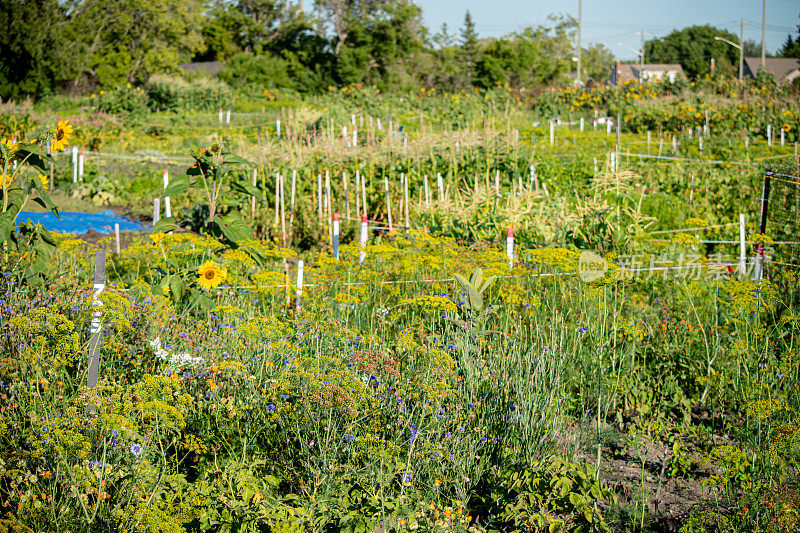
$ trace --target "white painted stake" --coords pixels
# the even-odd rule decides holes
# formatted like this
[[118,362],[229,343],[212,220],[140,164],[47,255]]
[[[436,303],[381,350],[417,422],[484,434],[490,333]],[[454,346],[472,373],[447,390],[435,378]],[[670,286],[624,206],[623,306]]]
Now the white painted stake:
[[279,118],[277,119],[276,120],[276,135],[279,140],[281,136],[281,122]]
[[340,224],[339,219],[339,213],[334,213],[333,218],[333,240],[332,244],[334,257],[338,260],[339,258],[339,228]]
[[593,120],[593,129],[596,130],[597,130],[598,121],[596,117]]
[[354,126],[352,133],[352,146],[355,147],[357,146],[358,140],[357,130]]
[[115,250],[117,255],[119,255],[121,250],[120,241],[120,232],[119,223],[115,223],[114,225],[115,241]]
[[84,168],[84,157],[82,149],[79,153],[78,158],[78,179],[79,181],[83,181],[83,177],[82,179]]
[[611,172],[615,172],[616,168],[616,155],[614,150],[611,150],[610,155],[610,170]]
[[[256,198],[255,196],[251,196],[251,218],[254,218],[256,205]],[[252,178],[252,186],[256,188],[257,182],[257,169],[255,168],[253,169]]]
[[745,216],[744,214],[739,214],[739,237],[740,243],[739,266],[739,276],[743,279],[746,273],[747,268],[746,245],[746,239]]
[[351,114],[351,123],[354,127],[356,125],[356,121],[355,114]]
[[580,119],[580,132],[583,133],[584,131],[584,119],[582,116]]
[[229,110],[227,110],[226,115],[226,124],[230,124],[231,111]]
[[496,195],[500,197],[500,174],[499,170],[500,169],[496,170],[495,179],[495,187]]
[[784,147],[785,143],[785,132],[782,127],[780,130],[780,146],[783,147]]
[[607,135],[611,135],[612,125],[613,121],[612,119],[608,119],[606,122],[607,130]]
[[555,124],[553,120],[551,119],[549,123],[550,128],[549,132],[550,134],[549,141],[550,139],[550,144],[551,148],[554,144],[555,134]]
[[[367,217],[367,212],[366,189],[366,176],[361,176],[361,183],[362,205],[362,215]],[[357,169],[357,175],[359,172]]]
[[593,170],[596,174],[598,171],[598,162],[596,157],[594,158],[593,159]]
[[506,251],[509,262],[509,269],[512,269],[514,265],[514,243],[513,228],[509,226],[507,230],[506,247]]
[[301,308],[301,302],[303,286],[303,278],[304,260],[298,260],[297,267],[296,292],[296,300],[295,305],[298,312]]
[[426,208],[431,206],[430,205],[429,186],[427,173],[424,176],[424,186],[425,202]]
[[368,233],[368,223],[367,216],[365,215],[361,217],[360,233],[359,244],[360,248],[359,255],[359,264],[363,264],[366,256],[365,248],[367,243]]
[[154,226],[159,220],[160,218],[160,199],[158,198],[154,198],[153,203],[153,222]]
[[77,146],[72,146],[72,154],[73,176],[73,185],[77,184],[78,172],[78,151]]
[[443,201],[444,199],[444,191],[442,177],[440,173],[437,173],[437,182],[439,197],[439,201]]
[[766,134],[768,146],[770,146],[772,145],[771,134],[772,134],[771,129],[771,125],[767,125],[766,132]]
[[[164,205],[165,217],[171,217],[171,205],[169,196],[164,196]],[[163,185],[165,191],[169,182],[168,171],[164,170],[162,177]]]
[[223,110],[221,109],[219,109],[218,114],[218,121],[221,125],[223,122]]

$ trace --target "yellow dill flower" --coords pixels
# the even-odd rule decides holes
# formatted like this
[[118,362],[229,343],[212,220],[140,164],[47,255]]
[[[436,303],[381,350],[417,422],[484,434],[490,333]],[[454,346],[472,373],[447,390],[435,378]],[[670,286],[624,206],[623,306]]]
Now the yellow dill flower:
[[72,136],[74,131],[68,120],[64,120],[58,122],[53,139],[51,143],[51,149],[54,151],[62,151],[69,143],[69,141]]
[[217,287],[225,278],[227,276],[227,272],[225,268],[215,264],[213,261],[208,261],[200,266],[198,270],[199,277],[198,280],[198,284],[203,288],[208,289]]
[[13,140],[6,138],[2,138],[2,140],[0,140],[0,143],[8,149],[12,153],[16,151],[18,145]]
[[165,236],[165,234],[160,232],[161,233],[151,234],[150,237],[154,246],[157,246],[160,242]]

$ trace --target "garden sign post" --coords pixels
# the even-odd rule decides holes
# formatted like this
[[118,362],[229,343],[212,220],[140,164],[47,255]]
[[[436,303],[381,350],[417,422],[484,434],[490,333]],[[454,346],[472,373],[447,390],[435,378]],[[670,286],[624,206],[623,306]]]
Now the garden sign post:
[[99,368],[100,348],[102,336],[102,313],[101,308],[103,304],[99,297],[105,288],[106,276],[106,252],[102,250],[96,252],[93,291],[93,309],[90,331],[89,354],[89,359],[87,379],[87,387],[91,389],[97,385],[98,380]]

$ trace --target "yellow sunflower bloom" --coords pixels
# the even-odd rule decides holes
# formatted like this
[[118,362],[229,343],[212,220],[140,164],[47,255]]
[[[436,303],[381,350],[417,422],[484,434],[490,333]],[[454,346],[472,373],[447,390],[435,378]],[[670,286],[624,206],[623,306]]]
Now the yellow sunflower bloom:
[[68,120],[62,120],[64,121],[59,121],[56,128],[54,137],[51,143],[51,151],[62,151],[69,143],[69,141],[74,131]]
[[42,174],[38,174],[38,178],[44,190],[48,190],[49,184],[49,178],[46,176]]
[[789,132],[791,129],[791,125],[787,124],[784,124],[783,127],[783,129],[785,132]]
[[164,238],[165,234],[161,232],[155,234],[151,234],[150,237],[153,242],[153,246],[157,246],[163,238]]
[[217,287],[225,278],[227,275],[226,269],[216,264],[212,261],[208,261],[200,266],[198,270],[199,277],[198,280],[198,284],[203,288],[208,289]]

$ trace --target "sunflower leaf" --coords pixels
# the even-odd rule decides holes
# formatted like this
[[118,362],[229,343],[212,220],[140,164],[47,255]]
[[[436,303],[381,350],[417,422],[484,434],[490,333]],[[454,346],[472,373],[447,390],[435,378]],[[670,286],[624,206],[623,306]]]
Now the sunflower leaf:
[[180,229],[180,226],[178,226],[174,217],[164,217],[154,224],[152,233],[166,233],[176,229]]

